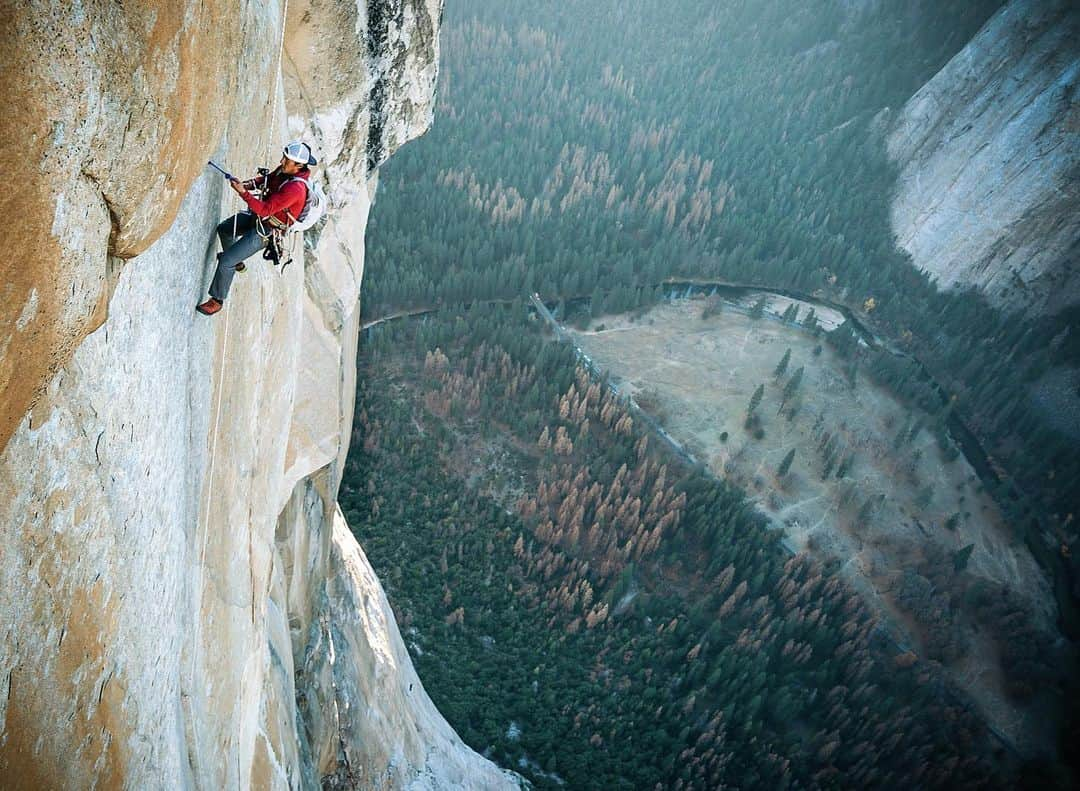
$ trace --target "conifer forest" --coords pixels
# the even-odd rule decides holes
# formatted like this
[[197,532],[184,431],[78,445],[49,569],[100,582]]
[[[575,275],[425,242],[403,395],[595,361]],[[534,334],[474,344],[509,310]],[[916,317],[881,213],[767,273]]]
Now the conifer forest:
[[[355,425],[340,496],[343,513],[382,580],[412,660],[435,704],[468,745],[541,788],[603,789],[1069,787],[1074,781],[1077,609],[1080,592],[1080,460],[1075,433],[1033,392],[1048,372],[1080,367],[1080,311],[1031,314],[998,308],[975,289],[943,289],[898,247],[889,219],[898,166],[886,154],[886,133],[904,103],[960,51],[1003,4],[998,0],[951,3],[599,0],[577,3],[454,0],[445,7],[435,125],[384,165],[368,231]],[[761,340],[760,368],[724,362],[726,407],[710,384],[692,392],[704,426],[689,426],[684,383],[657,362],[621,368],[604,355],[636,356],[606,341],[634,332],[635,343],[703,344],[709,355]],[[811,538],[790,514],[813,494],[840,543]],[[889,546],[890,519],[913,524],[914,549]],[[843,548],[870,546],[877,565],[854,572]],[[851,416],[860,408],[879,410],[873,421]]]

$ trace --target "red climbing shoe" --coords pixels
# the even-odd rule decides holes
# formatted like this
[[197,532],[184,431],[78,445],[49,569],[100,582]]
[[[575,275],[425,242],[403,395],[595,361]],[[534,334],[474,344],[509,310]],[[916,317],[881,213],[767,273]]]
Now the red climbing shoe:
[[197,311],[205,315],[210,316],[215,314],[221,310],[223,306],[223,302],[211,297],[206,302],[199,304],[196,308]]

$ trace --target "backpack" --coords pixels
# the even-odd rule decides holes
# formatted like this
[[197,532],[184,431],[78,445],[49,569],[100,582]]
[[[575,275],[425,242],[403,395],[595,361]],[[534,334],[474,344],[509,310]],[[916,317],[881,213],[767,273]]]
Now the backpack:
[[310,179],[295,177],[285,183],[299,182],[305,185],[307,194],[303,208],[293,224],[289,226],[289,231],[303,232],[315,225],[324,215],[329,202],[320,182]]

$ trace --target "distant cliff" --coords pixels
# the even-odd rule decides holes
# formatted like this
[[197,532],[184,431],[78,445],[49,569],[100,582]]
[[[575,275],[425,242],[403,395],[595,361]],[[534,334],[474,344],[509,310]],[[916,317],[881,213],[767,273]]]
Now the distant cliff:
[[[490,788],[512,786],[514,779],[466,747],[435,709],[416,676],[379,583],[340,515],[335,499],[351,430],[365,226],[381,162],[431,122],[439,51],[440,0],[296,0],[239,4],[222,0],[76,4],[31,0],[5,6],[0,52],[6,84],[0,157],[9,183],[0,198],[7,219],[0,340],[0,788]],[[210,320],[193,312],[212,273],[215,224],[241,205],[204,163],[211,156],[239,174],[277,161],[282,143],[293,136],[313,142],[333,206],[327,219],[296,248],[297,262],[281,273],[257,258],[237,280],[225,310]]]
[[1080,302],[1080,107],[1076,90],[1080,79],[1080,6],[1069,0],[1013,0],[998,12],[969,43],[904,106],[888,139],[889,154],[901,170],[892,210],[892,222],[899,244],[911,254],[915,264],[949,288],[977,287],[999,306],[1047,314]]

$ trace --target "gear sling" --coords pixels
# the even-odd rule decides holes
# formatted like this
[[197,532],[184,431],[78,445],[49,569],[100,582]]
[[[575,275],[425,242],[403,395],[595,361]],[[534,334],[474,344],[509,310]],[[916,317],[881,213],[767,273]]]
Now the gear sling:
[[[256,228],[264,243],[263,258],[276,266],[281,265],[281,274],[293,260],[295,232],[303,232],[321,217],[323,201],[321,188],[306,179],[292,176],[280,185],[279,189],[290,183],[299,182],[304,186],[306,194],[304,204],[298,216],[294,217],[287,209],[285,213],[290,221],[287,225],[272,215],[266,218],[256,218]],[[264,198],[268,185],[269,171],[260,168],[259,173],[263,180],[262,194]],[[314,211],[318,216],[312,216]]]

